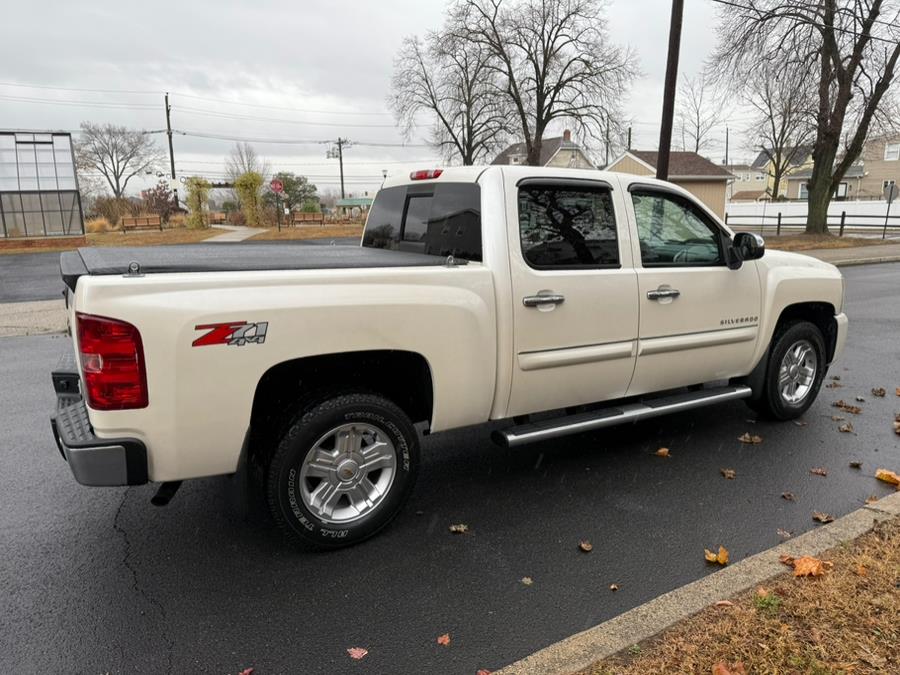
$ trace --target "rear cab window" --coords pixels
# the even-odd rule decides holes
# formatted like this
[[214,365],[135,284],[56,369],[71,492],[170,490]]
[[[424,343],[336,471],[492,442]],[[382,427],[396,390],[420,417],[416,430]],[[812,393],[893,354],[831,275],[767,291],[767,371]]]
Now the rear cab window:
[[378,192],[367,219],[361,246],[413,252],[444,257],[451,256],[471,261],[482,262],[482,245],[480,199],[480,185],[473,183],[430,183],[418,185],[405,185],[386,188]]

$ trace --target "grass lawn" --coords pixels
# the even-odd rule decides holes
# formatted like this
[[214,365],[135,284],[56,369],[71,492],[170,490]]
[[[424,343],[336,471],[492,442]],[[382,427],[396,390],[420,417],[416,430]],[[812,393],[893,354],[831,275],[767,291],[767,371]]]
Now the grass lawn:
[[900,243],[898,239],[878,239],[854,237],[838,237],[831,235],[816,235],[798,234],[766,238],[766,248],[787,251],[801,251],[817,249],[835,249]]
[[250,241],[271,240],[297,240],[331,238],[361,237],[363,229],[363,224],[343,225],[335,225],[327,224],[323,226],[297,227],[284,228],[279,232],[277,228],[272,228],[251,237]]
[[[196,243],[216,235],[221,234],[225,231],[211,228],[194,230],[183,228],[162,230],[145,230],[127,233],[113,232],[86,235],[87,246],[109,247],[114,246],[149,246],[154,245]],[[40,247],[0,248],[0,255],[27,253],[58,252],[68,250],[74,250],[75,246],[44,246]]]
[[900,518],[880,524],[873,532],[819,557],[834,564],[822,577],[797,577],[787,574],[772,580],[767,586],[731,599],[729,605],[709,608],[656,637],[591,667],[580,675],[645,675],[649,673],[713,673],[724,675],[760,673],[863,673],[868,674],[898,672],[897,648],[900,643]]

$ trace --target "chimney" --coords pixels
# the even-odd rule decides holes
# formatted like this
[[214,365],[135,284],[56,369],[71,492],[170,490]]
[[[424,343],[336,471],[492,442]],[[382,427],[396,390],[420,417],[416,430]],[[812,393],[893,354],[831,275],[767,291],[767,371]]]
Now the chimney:
[[571,132],[569,129],[565,129],[563,133],[563,141],[566,142],[571,142]]

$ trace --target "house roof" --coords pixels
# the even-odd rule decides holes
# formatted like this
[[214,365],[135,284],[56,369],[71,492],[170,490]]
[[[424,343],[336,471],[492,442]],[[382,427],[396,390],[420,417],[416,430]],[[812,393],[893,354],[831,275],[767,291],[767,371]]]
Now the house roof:
[[[801,146],[786,147],[783,152],[788,158],[788,168],[793,168],[802,165],[812,153],[813,145],[799,145]],[[761,150],[752,164],[750,168],[762,170],[766,168],[769,162],[769,158],[766,153],[772,150]]]
[[766,190],[745,190],[743,191],[739,191],[733,194],[730,201],[757,201],[766,196]]
[[[671,151],[669,161],[669,179],[704,178],[715,180],[724,180],[733,177],[729,171],[692,151]],[[657,165],[658,151],[649,151],[629,150],[624,155],[629,155],[643,163],[649,168],[655,170]],[[620,161],[616,160],[612,165]]]
[[[572,149],[581,151],[584,155],[583,149],[576,143],[570,140],[566,140],[562,135],[558,137],[543,138],[541,147],[540,158],[540,166],[546,166],[555,154],[562,149]],[[511,163],[510,158],[515,155],[527,155],[526,143],[522,142],[512,144],[498,154],[491,163],[493,165],[507,165]]]

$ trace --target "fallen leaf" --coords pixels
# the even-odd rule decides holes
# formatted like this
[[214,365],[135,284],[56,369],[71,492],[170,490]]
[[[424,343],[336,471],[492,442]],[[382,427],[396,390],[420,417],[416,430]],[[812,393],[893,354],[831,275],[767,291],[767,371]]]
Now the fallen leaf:
[[851,461],[849,464],[850,468],[859,469],[861,469],[862,465],[862,461]]
[[579,543],[579,547],[581,551],[587,553],[591,552],[593,547],[591,543],[587,540],[581,540]]
[[777,530],[777,534],[783,539],[787,539],[791,537],[793,533],[780,528]]
[[781,494],[782,498],[788,501],[789,501],[793,502],[797,500],[792,492],[785,492]]
[[875,495],[871,495],[866,498],[865,502],[866,504],[870,504],[874,503],[878,501],[879,497]]
[[898,486],[900,486],[900,476],[896,473],[886,469],[880,468],[876,470],[875,477],[879,480]]
[[671,456],[670,453],[669,449],[664,447],[660,447],[654,454],[659,457],[665,457],[667,458]]
[[811,474],[820,476],[825,477],[828,475],[828,470],[823,467],[816,467],[809,470]]
[[852,422],[847,422],[839,426],[838,431],[845,433],[854,433],[854,428]]
[[794,560],[793,559],[794,577],[805,576],[823,576],[827,571],[833,567],[833,563],[829,561],[823,561],[817,558],[810,556],[803,556]]
[[843,411],[856,415],[862,414],[862,409],[858,406],[851,405],[842,400],[839,400],[833,403],[833,407],[837,407]]
[[765,597],[769,595],[771,595],[770,594],[769,590],[764,587],[761,586],[757,588],[756,593],[757,597]]
[[726,600],[721,600],[714,603],[714,606],[719,607],[733,607],[733,602]]
[[817,511],[813,513],[813,519],[821,523],[826,524],[834,521],[834,517],[829,514],[822,512],[817,512]]
[[734,469],[722,468],[721,467],[720,472],[725,479],[731,480],[735,479],[736,475],[736,471]]
[[895,391],[896,394],[899,398],[900,396],[900,387],[897,387]]
[[784,564],[789,566],[793,566],[795,558],[789,555],[784,554],[779,557],[779,561]]
[[368,650],[364,648],[358,647],[354,647],[346,649],[352,659],[359,660],[363,658],[368,654]]
[[746,675],[743,663],[739,661],[732,665],[720,661],[713,666],[712,671],[712,675]]
[[254,667],[250,667],[241,671],[238,675],[252,675],[254,671]]
[[827,384],[826,383],[825,387],[830,389],[834,389],[843,387],[843,385],[837,382],[831,382]]
[[619,590],[619,586],[616,584],[614,583],[609,586],[609,590],[614,592]]
[[451,524],[449,527],[450,532],[458,534],[465,533],[469,531],[469,527],[467,524],[461,523],[459,524]]
[[838,375],[834,375],[829,378],[833,381],[839,381],[841,380],[841,376]]
[[521,583],[527,586],[531,586],[533,584],[533,580],[530,576],[526,576],[521,579]]
[[476,675],[492,675],[492,671],[490,671],[486,669],[479,669],[476,673]]
[[831,416],[831,420],[834,421],[843,421],[847,418],[840,416]]
[[720,546],[717,554],[705,548],[705,560],[711,563],[716,563],[720,565],[727,565],[729,558],[728,550],[721,546]]
[[754,445],[761,444],[763,439],[757,435],[752,435],[748,432],[746,432],[737,439],[742,443]]
[[808,422],[801,420],[793,420],[793,422],[796,426],[800,427],[804,427],[808,425]]
[[873,396],[882,398],[886,396],[886,391],[883,387],[880,387],[876,388],[872,388],[871,392]]
[[449,646],[451,639],[449,633],[445,633],[437,638],[437,644],[444,646]]
[[854,571],[858,576],[865,577],[867,576],[867,568],[862,564],[858,564],[855,570]]

